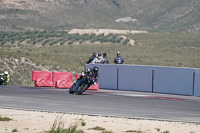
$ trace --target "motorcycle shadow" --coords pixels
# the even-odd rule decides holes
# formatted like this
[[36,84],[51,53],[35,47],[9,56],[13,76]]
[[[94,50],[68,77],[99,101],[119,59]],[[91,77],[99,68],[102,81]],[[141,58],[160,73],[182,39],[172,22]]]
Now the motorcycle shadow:
[[94,94],[87,92],[89,93],[85,92],[81,94],[77,94],[75,93],[70,95],[79,95],[77,96],[86,95],[92,95]]

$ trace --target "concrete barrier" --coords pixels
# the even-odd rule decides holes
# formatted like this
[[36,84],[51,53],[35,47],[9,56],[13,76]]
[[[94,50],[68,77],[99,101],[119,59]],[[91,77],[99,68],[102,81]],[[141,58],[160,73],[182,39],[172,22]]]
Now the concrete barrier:
[[93,68],[94,66],[98,66],[99,68],[99,87],[102,89],[124,90],[135,91],[151,92],[156,93],[175,94],[179,95],[200,96],[200,69],[188,68],[165,67],[153,66],[148,66],[130,65],[126,65],[104,64],[99,64],[91,65],[87,64],[85,68]]
[[153,92],[160,93],[174,94],[187,95],[193,95],[193,78],[194,70],[196,69],[182,68],[158,67],[154,67],[154,77],[153,88]]
[[99,88],[104,89],[108,89],[117,90],[117,81],[118,83],[117,78],[118,76],[117,75],[118,65],[98,64],[91,65],[87,64],[86,67],[87,68],[94,68],[92,67],[97,66],[99,69],[99,78],[98,80],[99,84]]
[[143,66],[125,65],[121,65],[119,66],[118,81],[118,89],[121,90],[139,91],[152,92],[152,78],[153,66]]

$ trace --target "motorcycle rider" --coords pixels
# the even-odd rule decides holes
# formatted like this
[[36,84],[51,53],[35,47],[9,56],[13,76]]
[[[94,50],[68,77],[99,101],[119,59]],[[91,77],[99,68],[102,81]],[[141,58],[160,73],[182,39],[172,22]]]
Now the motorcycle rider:
[[79,76],[79,78],[77,80],[76,85],[74,89],[75,89],[75,91],[78,89],[79,85],[83,83],[84,81],[84,77],[83,79],[84,76],[89,74],[93,76],[93,85],[96,85],[98,80],[98,74],[99,68],[95,66],[93,69],[86,69],[86,71],[83,71],[81,76]]
[[0,75],[7,77],[6,78],[6,79],[4,83],[4,85],[7,85],[9,81],[10,76],[8,72],[9,71],[6,71]]

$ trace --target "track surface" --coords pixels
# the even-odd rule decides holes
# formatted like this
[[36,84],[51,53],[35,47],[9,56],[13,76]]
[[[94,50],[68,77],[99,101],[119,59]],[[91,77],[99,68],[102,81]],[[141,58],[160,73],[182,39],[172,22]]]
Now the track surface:
[[130,118],[151,119],[162,120],[179,121],[192,122],[196,122],[200,123],[200,97],[184,96],[161,94],[136,92],[124,91],[102,90],[98,91],[87,91],[82,95],[73,95],[68,93],[68,89],[42,88],[29,87],[7,86],[0,86],[0,108],[6,108],[28,110],[44,111],[53,112],[74,113],[78,114],[99,115],[106,116],[125,117]]

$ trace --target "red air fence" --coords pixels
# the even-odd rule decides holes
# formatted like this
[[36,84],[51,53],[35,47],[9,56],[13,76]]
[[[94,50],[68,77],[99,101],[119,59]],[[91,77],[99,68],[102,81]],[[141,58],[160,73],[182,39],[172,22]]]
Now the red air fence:
[[56,82],[56,86],[54,87],[59,88],[70,88],[73,83],[73,77],[72,73],[68,72],[53,72],[53,82]]
[[[35,87],[50,87],[61,88],[65,89],[70,88],[73,83],[73,77],[72,73],[68,72],[58,72],[42,71],[32,71],[32,81],[35,81]],[[97,90],[98,92],[99,88],[99,83],[95,85],[96,86],[92,85],[87,89],[90,90]],[[81,74],[82,73],[77,73],[76,76],[76,81],[78,78]]]
[[32,81],[35,81],[35,87],[54,87],[55,85],[55,84],[52,80],[52,72],[46,71],[32,71]]

